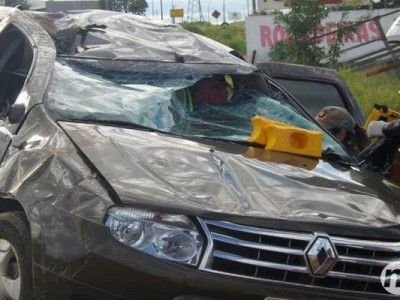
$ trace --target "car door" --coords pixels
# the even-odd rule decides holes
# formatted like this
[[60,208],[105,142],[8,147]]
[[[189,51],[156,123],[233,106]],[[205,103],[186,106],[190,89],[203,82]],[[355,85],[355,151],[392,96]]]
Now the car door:
[[363,125],[365,119],[357,103],[355,104],[349,99],[345,95],[341,88],[336,83],[317,78],[310,79],[286,77],[274,77],[277,82],[288,90],[291,94],[295,96],[302,105],[315,117],[325,106],[338,106],[347,109],[352,115],[359,125]]
[[338,106],[347,109],[356,121],[358,125],[363,126],[365,122],[365,117],[361,109],[346,83],[336,71],[329,69],[284,63],[272,62],[260,63],[256,65],[266,74],[277,82],[283,87],[292,95],[307,109],[310,114],[314,116],[326,106]]
[[28,93],[24,90],[25,84],[29,76],[33,61],[33,48],[31,43],[20,27],[16,24],[6,24],[0,32],[0,123],[0,157],[2,158],[10,143],[12,134],[16,132],[24,116],[27,104],[29,98]]

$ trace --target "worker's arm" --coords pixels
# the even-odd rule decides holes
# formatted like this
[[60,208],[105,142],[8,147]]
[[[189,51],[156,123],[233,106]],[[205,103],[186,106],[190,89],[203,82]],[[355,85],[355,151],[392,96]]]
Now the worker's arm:
[[369,126],[367,132],[368,138],[375,137],[381,137],[396,138],[400,139],[400,120],[397,120],[390,123],[389,123],[382,121],[372,121]]
[[400,120],[397,120],[387,124],[383,129],[383,132],[386,137],[395,138],[399,138],[400,140]]

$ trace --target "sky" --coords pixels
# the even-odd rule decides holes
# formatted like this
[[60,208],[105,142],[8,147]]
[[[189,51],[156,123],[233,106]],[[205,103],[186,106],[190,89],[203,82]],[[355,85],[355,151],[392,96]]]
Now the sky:
[[[186,14],[188,7],[188,2],[189,0],[147,0],[149,7],[147,11],[147,15],[152,18],[153,14],[153,4],[154,6],[154,16],[159,18],[160,18],[161,6],[161,1],[163,4],[164,20],[170,20],[169,15],[169,11],[173,5],[177,8],[183,8]],[[247,4],[249,1],[249,7],[251,10],[251,0],[225,0],[226,10],[226,17],[228,20],[228,12],[242,12],[242,21],[247,15]],[[219,23],[221,23],[223,18],[222,14],[223,10],[223,0],[200,0],[205,21],[208,21],[208,11],[210,11],[210,15],[214,10],[218,10],[221,14],[219,19]],[[211,22],[216,23],[216,21],[213,17],[209,17]],[[181,22],[180,18],[177,22]]]
[[[189,0],[150,0],[146,0],[149,7],[146,14],[149,18],[153,16],[153,4],[154,6],[154,17],[161,19],[161,1],[163,4],[164,20],[171,21],[169,14],[170,9],[174,6],[177,8],[184,8],[185,18],[186,21],[186,15],[188,8],[188,4]],[[209,21],[216,24],[216,19],[210,16],[208,12],[212,13],[214,10],[218,10],[222,14],[218,19],[220,25],[223,21],[223,0],[200,0],[205,21]],[[228,12],[240,12],[242,16],[242,21],[247,16],[248,12],[247,7],[248,2],[250,11],[251,9],[251,4],[252,0],[225,0],[227,22],[234,21],[228,19]],[[33,6],[31,7],[36,8],[45,7],[45,0],[27,0]],[[183,20],[181,19],[177,19],[176,22],[179,23]]]

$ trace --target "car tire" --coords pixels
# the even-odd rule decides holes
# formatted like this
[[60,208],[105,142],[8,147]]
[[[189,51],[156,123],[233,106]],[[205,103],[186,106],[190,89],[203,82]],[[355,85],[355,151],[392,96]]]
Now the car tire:
[[0,300],[27,300],[33,298],[33,282],[30,246],[30,236],[28,223],[23,212],[17,211],[0,214]]

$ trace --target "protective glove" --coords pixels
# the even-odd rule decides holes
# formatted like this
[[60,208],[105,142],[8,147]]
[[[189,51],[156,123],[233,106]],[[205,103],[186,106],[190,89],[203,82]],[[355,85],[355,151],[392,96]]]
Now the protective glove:
[[397,139],[396,138],[400,139],[400,120],[397,120],[390,123],[385,123],[388,124],[384,126],[383,131],[383,133],[386,137],[393,138]]
[[367,136],[368,138],[377,137],[381,137],[385,136],[383,130],[383,129],[389,124],[383,121],[372,121],[369,125],[367,131]]

